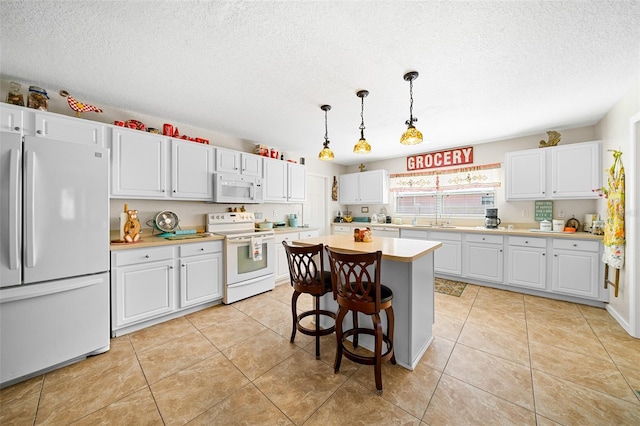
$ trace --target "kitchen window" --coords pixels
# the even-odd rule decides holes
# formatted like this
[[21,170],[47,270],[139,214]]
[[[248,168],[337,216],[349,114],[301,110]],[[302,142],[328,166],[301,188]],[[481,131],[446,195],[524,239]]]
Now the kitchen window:
[[482,165],[444,170],[437,170],[414,173],[402,173],[390,175],[390,190],[394,197],[394,206],[396,215],[455,218],[471,218],[484,217],[486,208],[494,208],[496,201],[496,188],[501,186],[502,172],[500,163]]
[[423,192],[425,191],[411,191],[397,192],[395,198],[395,212],[399,215],[435,217],[436,213],[440,217],[456,218],[469,217],[484,217],[486,208],[491,208],[495,206],[495,188],[476,188],[478,189],[435,191]]

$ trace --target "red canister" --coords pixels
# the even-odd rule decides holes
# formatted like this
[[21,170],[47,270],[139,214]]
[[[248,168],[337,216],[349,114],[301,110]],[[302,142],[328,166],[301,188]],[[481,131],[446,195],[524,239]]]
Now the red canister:
[[163,125],[163,135],[169,136],[173,136],[174,130],[173,125],[166,123],[164,124]]

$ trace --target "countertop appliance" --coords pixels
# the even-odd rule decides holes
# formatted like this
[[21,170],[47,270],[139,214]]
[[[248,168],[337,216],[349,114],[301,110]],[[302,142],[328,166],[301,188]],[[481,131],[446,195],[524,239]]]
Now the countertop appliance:
[[497,229],[501,222],[501,221],[498,217],[498,209],[496,208],[486,208],[485,211],[485,228],[493,229]]
[[6,386],[87,356],[107,351],[110,345],[109,246],[109,200],[108,196],[109,156],[107,149],[89,144],[72,143],[5,132],[0,132],[0,242],[0,386]]
[[226,264],[223,303],[229,304],[275,288],[275,235],[273,229],[254,229],[255,218],[253,213],[247,212],[229,213],[211,213],[206,216],[207,232],[225,236],[224,244]]
[[262,179],[258,177],[246,176],[235,173],[214,173],[214,203],[228,203],[251,204],[262,203],[263,199]]

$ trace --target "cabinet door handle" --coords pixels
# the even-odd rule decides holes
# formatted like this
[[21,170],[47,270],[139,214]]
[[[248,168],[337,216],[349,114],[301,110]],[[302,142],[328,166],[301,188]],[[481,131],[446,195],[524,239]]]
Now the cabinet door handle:
[[173,192],[174,193],[178,192],[174,189]]
[[165,189],[162,189],[161,192],[164,193],[165,193]]
[[558,255],[556,254],[554,254],[554,257],[558,257]]
[[17,126],[15,127],[14,128],[15,131],[19,131],[20,129],[21,128]]
[[182,268],[183,267],[187,266],[185,264],[181,264]]
[[145,255],[145,258],[149,259],[151,257],[148,255],[149,254]]
[[504,251],[501,249],[498,251],[501,253]]
[[173,266],[169,266],[169,270],[170,268],[171,270],[174,269]]
[[542,253],[542,256],[546,256],[546,253]]
[[42,130],[37,130],[36,133],[39,134],[43,134]]

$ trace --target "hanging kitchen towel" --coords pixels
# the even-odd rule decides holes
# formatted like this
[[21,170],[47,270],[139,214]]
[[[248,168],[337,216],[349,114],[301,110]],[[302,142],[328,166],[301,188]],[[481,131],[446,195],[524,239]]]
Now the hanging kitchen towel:
[[625,175],[624,168],[621,158],[622,152],[615,150],[613,152],[614,162],[609,171],[608,176],[608,189],[602,191],[607,199],[607,214],[605,224],[603,244],[604,244],[604,252],[602,261],[612,267],[617,269],[621,269],[624,263],[625,228],[624,227]]
[[262,237],[251,237],[251,249],[252,257],[253,261],[261,261],[262,259]]

